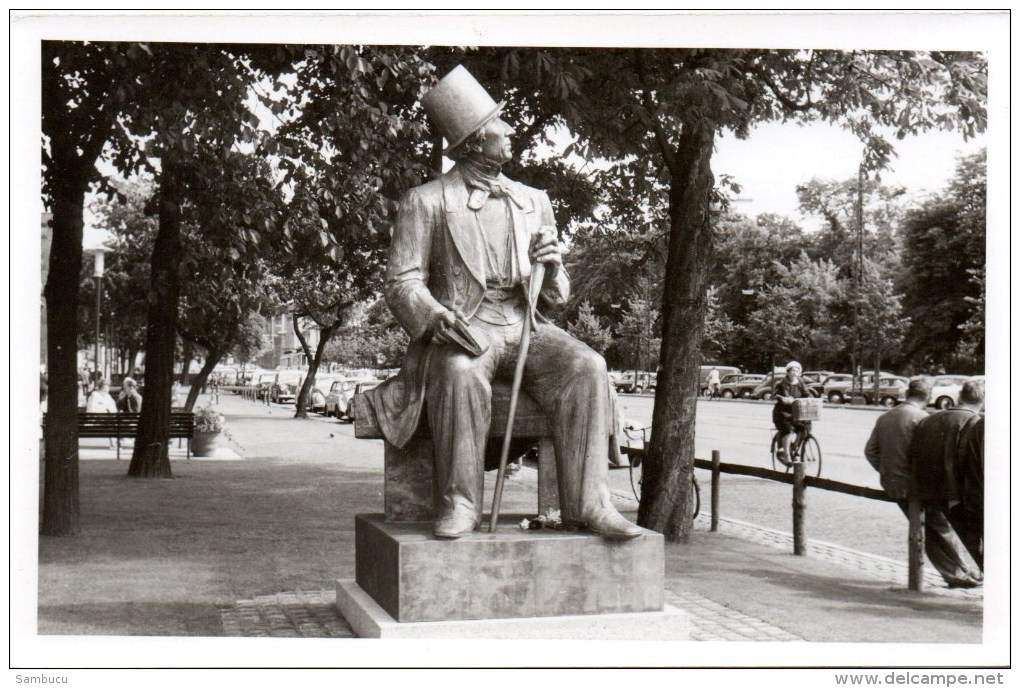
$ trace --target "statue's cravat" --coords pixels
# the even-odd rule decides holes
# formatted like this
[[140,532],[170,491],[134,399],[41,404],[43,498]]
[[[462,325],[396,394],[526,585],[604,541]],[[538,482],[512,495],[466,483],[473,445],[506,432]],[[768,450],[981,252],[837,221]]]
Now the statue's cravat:
[[511,181],[499,172],[499,166],[487,165],[481,161],[471,160],[462,160],[458,164],[461,170],[463,178],[470,191],[467,205],[472,210],[478,210],[483,207],[490,196],[501,197],[507,197],[520,208],[524,208],[524,202]]

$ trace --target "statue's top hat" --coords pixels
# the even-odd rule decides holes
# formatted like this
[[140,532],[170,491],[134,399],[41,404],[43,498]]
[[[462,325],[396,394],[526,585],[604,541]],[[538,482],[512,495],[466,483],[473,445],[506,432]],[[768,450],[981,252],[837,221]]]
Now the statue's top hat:
[[438,82],[439,83],[422,97],[422,105],[447,141],[447,146],[443,153],[448,153],[498,115],[506,102],[496,103],[483,87],[462,65],[458,65]]

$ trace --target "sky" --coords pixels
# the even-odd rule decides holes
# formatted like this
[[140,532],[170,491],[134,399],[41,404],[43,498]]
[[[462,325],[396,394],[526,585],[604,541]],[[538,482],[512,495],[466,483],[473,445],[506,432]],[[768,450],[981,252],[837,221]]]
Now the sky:
[[[838,180],[856,178],[862,147],[854,135],[837,127],[823,123],[802,126],[790,123],[771,122],[757,127],[745,141],[731,136],[719,138],[711,164],[715,175],[730,174],[741,187],[740,200],[733,209],[751,217],[763,213],[778,213],[799,222],[807,229],[816,228],[817,219],[804,217],[797,208],[796,186],[815,178]],[[941,191],[954,173],[957,159],[961,154],[971,154],[986,144],[983,135],[965,142],[960,132],[935,131],[893,142],[899,156],[893,158],[891,169],[880,174],[883,184],[903,186],[910,197],[919,199],[928,193]]]

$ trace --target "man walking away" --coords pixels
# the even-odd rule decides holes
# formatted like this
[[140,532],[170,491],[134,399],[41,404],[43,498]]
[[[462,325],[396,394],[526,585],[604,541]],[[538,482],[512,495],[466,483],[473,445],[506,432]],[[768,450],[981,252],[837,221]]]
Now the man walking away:
[[[970,424],[977,421],[984,399],[983,383],[969,380],[961,391],[960,406],[935,413],[919,423],[915,429],[908,454],[911,464],[916,494],[925,510],[926,548],[929,558],[950,587],[975,587],[982,584],[983,576],[980,566],[970,554],[950,521],[950,511],[961,503],[961,494],[957,471],[962,431]],[[927,534],[932,531],[937,533],[939,546],[934,550],[930,548]]]
[[[956,465],[956,478],[960,503],[950,508],[949,515],[950,521],[975,561],[983,568],[984,480],[984,415],[974,414],[961,430],[957,448]],[[961,403],[972,404],[978,397],[983,398],[983,392],[977,394],[974,389],[983,383],[967,381],[961,391]]]
[[865,456],[874,469],[878,471],[882,488],[889,496],[897,501],[905,511],[911,485],[911,473],[908,451],[916,426],[928,417],[925,409],[931,390],[928,378],[918,377],[910,380],[903,403],[881,415],[876,422],[865,448]]

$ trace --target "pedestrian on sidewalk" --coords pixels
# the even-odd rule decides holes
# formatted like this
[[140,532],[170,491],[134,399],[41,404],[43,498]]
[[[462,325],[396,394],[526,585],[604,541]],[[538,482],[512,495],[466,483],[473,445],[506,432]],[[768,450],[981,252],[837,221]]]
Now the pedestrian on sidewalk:
[[214,404],[219,404],[220,382],[219,374],[214,372],[211,375],[209,379],[210,391],[210,401]]
[[969,552],[950,520],[951,511],[961,503],[961,491],[958,482],[958,468],[961,464],[960,453],[960,442],[964,429],[979,418],[984,399],[983,382],[967,381],[961,390],[959,406],[936,413],[921,421],[915,429],[910,445],[909,454],[916,493],[925,511],[926,532],[929,527],[937,531],[942,547],[933,555],[930,550],[927,555],[950,587],[976,587],[983,583],[983,574],[981,568]]

